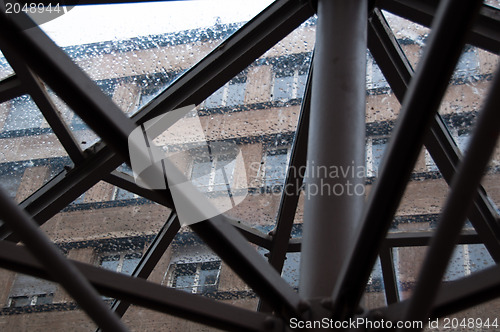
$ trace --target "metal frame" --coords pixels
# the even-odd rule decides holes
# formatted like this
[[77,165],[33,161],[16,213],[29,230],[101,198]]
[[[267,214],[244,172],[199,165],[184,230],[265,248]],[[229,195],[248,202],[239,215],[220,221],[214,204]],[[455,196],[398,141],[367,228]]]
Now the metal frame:
[[[0,192],[1,216],[6,223],[0,226],[0,267],[58,281],[103,330],[116,331],[126,329],[115,314],[103,306],[92,286],[104,294],[118,298],[111,309],[121,317],[131,303],[223,329],[256,331],[285,329],[288,319],[326,316],[341,319],[360,316],[359,303],[377,254],[380,255],[388,306],[369,313],[395,320],[440,317],[500,296],[500,270],[497,266],[457,281],[440,285],[445,264],[455,243],[484,243],[496,263],[500,261],[500,226],[484,190],[478,183],[498,134],[498,117],[493,111],[500,103],[495,93],[490,93],[478,126],[493,126],[488,133],[479,130],[474,135],[470,154],[461,157],[437,110],[452,71],[465,41],[495,53],[500,50],[500,10],[472,1],[461,3],[445,0],[439,1],[439,7],[424,0],[379,0],[371,3],[368,25],[368,46],[402,105],[402,111],[383,162],[382,173],[371,192],[360,222],[361,229],[343,257],[333,294],[324,294],[321,305],[305,301],[286,284],[276,271],[281,272],[286,253],[301,251],[302,240],[290,238],[299,195],[282,196],[276,228],[268,235],[221,215],[193,225],[192,229],[261,297],[260,312],[254,312],[153,284],[145,281],[180,228],[170,190],[148,190],[135,185],[132,178],[114,170],[123,162],[129,163],[127,136],[138,125],[157,115],[185,105],[200,103],[314,13],[316,5],[305,1],[278,0],[234,34],[129,120],[54,43],[37,28],[26,31],[0,7],[0,47],[17,74],[0,81],[0,103],[25,93],[32,96],[75,165],[61,173],[17,206]],[[104,180],[169,208],[173,211],[134,273],[129,277],[65,259],[37,228],[100,180]],[[437,233],[387,233],[422,144],[427,147],[446,180],[452,187]],[[420,66],[415,74],[382,15],[382,9],[432,27],[432,35]],[[432,256],[428,256],[419,276],[416,295],[400,303],[395,276],[392,253],[394,247],[429,245]],[[103,140],[83,153],[48,96],[44,83],[48,84]],[[295,167],[305,165],[308,140],[310,97],[315,88],[309,77],[290,164]],[[259,256],[247,241],[270,250],[269,264]],[[468,216],[477,232],[461,232],[461,222]],[[27,250],[13,243],[21,240],[26,244]],[[289,173],[285,183],[296,183]],[[500,85],[500,76],[497,72],[495,86]],[[444,267],[440,270],[432,269],[436,264]],[[462,196],[457,186],[467,194]]]

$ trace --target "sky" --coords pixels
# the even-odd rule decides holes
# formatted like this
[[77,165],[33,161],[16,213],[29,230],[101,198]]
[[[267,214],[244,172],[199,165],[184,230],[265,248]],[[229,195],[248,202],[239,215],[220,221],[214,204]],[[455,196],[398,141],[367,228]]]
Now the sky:
[[77,6],[61,16],[40,26],[59,46],[68,46],[102,41],[126,39],[137,36],[144,36],[209,26],[213,26],[218,19],[221,23],[241,22],[249,20],[270,4],[271,0],[191,0],[189,1],[176,1],[156,2],[109,5]]

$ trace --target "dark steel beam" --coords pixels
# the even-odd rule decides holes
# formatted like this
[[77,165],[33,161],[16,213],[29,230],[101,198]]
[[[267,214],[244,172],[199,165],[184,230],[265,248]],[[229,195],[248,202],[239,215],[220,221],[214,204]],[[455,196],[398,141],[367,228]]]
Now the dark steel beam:
[[446,316],[486,302],[494,299],[500,296],[500,266],[498,265],[475,273],[468,277],[442,285],[431,310],[430,317],[434,318]]
[[[369,30],[369,47],[371,52],[399,101],[402,102],[413,74],[413,70],[408,60],[397,42],[380,10],[375,9],[370,19]],[[444,178],[449,183],[456,172],[457,166],[461,158],[461,154],[453,138],[449,132],[441,116],[437,113],[431,123],[430,132],[424,137],[424,143]],[[473,209],[468,214],[469,219],[482,238],[492,257],[498,262],[500,261],[500,227],[496,219],[496,214],[481,185],[475,200]]]
[[44,85],[20,59],[18,55],[14,52],[12,52],[3,46],[0,39],[0,48],[4,49],[3,53],[6,59],[22,81],[26,89],[54,132],[60,142],[74,163],[77,164],[83,160],[83,153],[77,141],[73,135],[71,130],[60,116],[56,106],[51,99]]
[[[428,245],[430,240],[434,233],[434,231],[418,231],[414,232],[402,232],[388,233],[384,241],[383,246],[391,248],[407,247],[426,246]],[[463,230],[460,235],[457,244],[483,244],[482,240],[474,230]],[[295,238],[290,240],[288,248],[288,252],[300,252],[302,238]]]
[[[420,232],[405,232],[389,233],[386,238],[384,245],[390,248],[408,247],[423,246],[428,246],[430,240],[434,234],[434,231],[424,231]],[[478,244],[482,243],[481,239],[475,231],[471,230],[463,230],[460,235],[457,244]]]
[[[467,37],[466,42],[470,44],[486,50],[495,54],[500,53],[500,10],[496,8],[487,5],[483,5],[479,15]],[[376,6],[399,16],[424,26],[430,27],[433,19],[436,15],[438,5],[441,1],[425,0],[376,0]]]
[[[150,309],[162,312],[182,318],[202,323],[214,327],[234,331],[282,331],[284,324],[279,318],[264,314],[244,309],[197,295],[191,294],[150,282],[140,278],[136,278],[76,261],[71,261],[76,268],[85,276],[94,287],[104,295],[115,298]],[[0,266],[14,271],[32,275],[50,280],[55,280],[47,272],[40,263],[36,261],[26,249],[9,242],[0,241]]]
[[[366,66],[368,1],[319,0],[313,79],[312,83],[307,160],[309,164],[306,174],[306,179],[303,221],[303,237],[300,270],[300,294],[309,300],[314,298],[316,302],[329,297],[338,283],[342,279],[341,272],[345,257],[350,253],[356,235],[360,226],[362,210],[365,202],[364,190],[347,193],[347,187],[364,189],[365,181],[364,176],[358,176],[359,167],[364,169],[365,161],[365,152]],[[327,169],[336,168],[357,170],[346,173],[339,177],[315,171],[323,167]],[[345,189],[341,195],[335,190],[324,193],[324,188],[339,188]],[[313,318],[318,319],[327,313],[318,314],[313,313]],[[309,194],[317,189],[317,194]]]
[[[176,213],[173,211],[160,231],[155,237],[133,272],[131,277],[146,279],[150,276],[151,273],[158,263],[172,241],[180,229],[180,224]],[[129,302],[119,300],[115,300],[110,308],[120,317],[122,317],[130,306]],[[102,331],[98,327],[97,332]]]
[[465,222],[467,213],[473,202],[479,184],[493,152],[500,132],[500,114],[498,110],[500,103],[500,70],[496,75],[483,108],[478,117],[476,125],[465,157],[459,165],[457,174],[453,178],[450,193],[447,199],[439,221],[437,230],[432,239],[418,277],[416,286],[404,315],[404,321],[425,320],[433,303],[454,248],[455,242]]
[[174,208],[172,199],[171,194],[169,190],[152,190],[139,186],[135,183],[134,178],[130,175],[123,173],[119,171],[115,170],[110,173],[103,178],[103,180],[111,184],[133,193],[169,208],[172,209]]
[[[312,59],[311,62],[300,112],[296,133],[292,147],[289,165],[278,210],[276,227],[272,232],[272,243],[269,249],[269,256],[268,260],[271,266],[275,268],[278,273],[282,272],[283,267],[287,252],[299,199],[304,176],[307,156],[307,143],[309,124],[310,103],[311,91],[312,65]],[[268,312],[272,309],[265,303],[259,300],[258,310],[264,312]]]
[[374,264],[379,250],[389,228],[423,144],[424,135],[437,111],[455,66],[463,48],[466,34],[480,9],[480,2],[467,1],[458,3],[443,1],[433,23],[433,28],[416,74],[411,82],[403,103],[401,113],[388,146],[382,159],[380,176],[370,192],[362,219],[361,228],[353,244],[351,253],[347,255],[346,263],[342,269],[339,280],[332,295],[334,315],[337,319],[351,317],[357,307],[370,274],[370,269]]
[[[431,319],[448,316],[466,309],[491,301],[500,296],[500,266],[498,265],[473,273],[472,275],[453,281],[442,283],[430,312],[429,317]],[[385,307],[372,310],[371,312],[376,312],[385,319],[395,322],[401,320],[402,314],[407,308],[410,300],[405,300]]]
[[26,247],[38,261],[46,267],[50,276],[62,286],[68,293],[89,316],[93,321],[105,331],[129,331],[116,315],[112,313],[96,291],[88,281],[72,263],[68,261],[55,245],[51,241],[26,212],[19,208],[17,204],[0,188],[0,219],[12,229],[20,238]]
[[23,86],[21,81],[17,75],[12,75],[0,81],[0,103],[2,103],[10,100],[10,99],[18,97],[26,93],[26,88]]
[[[457,172],[459,163],[462,159],[461,153],[453,138],[449,132],[441,116],[436,116],[431,126],[431,129],[425,140],[426,147],[439,169],[448,184],[451,184],[453,177]],[[483,241],[490,254],[498,264],[500,261],[500,226],[496,217],[497,214],[483,187],[479,184],[474,200],[472,209],[467,214],[468,218]]]
[[247,225],[240,221],[227,217],[227,221],[237,229],[248,241],[261,247],[269,250],[271,246],[272,241],[271,236],[267,235],[256,229]]
[[381,265],[383,278],[384,288],[386,296],[386,301],[388,305],[399,302],[400,298],[398,289],[396,273],[394,268],[393,249],[385,244],[381,249],[379,254]]

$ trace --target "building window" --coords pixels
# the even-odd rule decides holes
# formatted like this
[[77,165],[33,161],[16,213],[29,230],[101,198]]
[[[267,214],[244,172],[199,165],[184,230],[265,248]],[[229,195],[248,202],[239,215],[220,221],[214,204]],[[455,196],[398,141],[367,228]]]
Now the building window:
[[288,168],[288,164],[290,148],[286,147],[282,147],[278,148],[272,149],[266,151],[264,165],[264,186],[276,186],[281,185],[284,183]]
[[221,267],[221,263],[220,259],[215,261],[184,263],[179,263],[171,264],[169,270],[169,286],[175,288],[191,293],[198,294],[211,294],[216,292],[218,288],[219,278]]
[[453,78],[463,78],[479,74],[479,61],[477,53],[474,47],[467,47],[460,57],[454,72]]
[[387,138],[371,138],[373,139],[368,139],[366,147],[366,177],[377,177],[379,171],[382,158],[386,147],[388,142]]
[[495,263],[489,254],[486,248],[482,244],[456,245],[444,277],[444,281],[452,281],[469,275],[473,273],[494,265]]
[[286,101],[291,99],[302,98],[304,94],[307,78],[307,69],[283,68],[284,69],[279,69],[275,72],[273,85],[272,100]]
[[7,118],[3,129],[4,131],[15,130],[19,130],[33,128],[39,128],[44,118],[42,114],[31,97],[27,95],[25,95],[15,98],[11,102],[11,107],[10,112]]
[[205,192],[228,190],[233,184],[236,160],[234,154],[212,154],[209,156],[198,157],[194,159],[191,175],[192,182],[200,191]]
[[27,275],[19,274],[16,278],[11,289],[7,306],[10,307],[18,307],[42,305],[52,303],[54,295],[57,289],[57,284],[46,280]]
[[99,265],[104,268],[116,272],[123,273],[131,276],[134,270],[139,263],[142,256],[142,252],[124,252],[122,253],[109,253],[104,255],[100,257]]
[[205,108],[214,108],[228,106],[234,106],[244,104],[244,100],[246,88],[246,80],[247,78],[245,73],[238,75],[225,85],[215,92],[209,97],[205,101]]

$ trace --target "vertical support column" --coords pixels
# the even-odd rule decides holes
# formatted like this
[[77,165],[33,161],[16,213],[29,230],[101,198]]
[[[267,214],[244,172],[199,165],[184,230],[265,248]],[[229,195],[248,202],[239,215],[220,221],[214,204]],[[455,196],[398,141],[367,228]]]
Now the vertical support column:
[[366,79],[367,19],[368,0],[357,1],[344,0],[319,0],[315,51],[308,147],[306,187],[300,281],[300,293],[305,298],[311,300],[330,297],[343,261],[353,244],[364,201],[365,107]]

